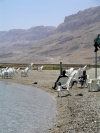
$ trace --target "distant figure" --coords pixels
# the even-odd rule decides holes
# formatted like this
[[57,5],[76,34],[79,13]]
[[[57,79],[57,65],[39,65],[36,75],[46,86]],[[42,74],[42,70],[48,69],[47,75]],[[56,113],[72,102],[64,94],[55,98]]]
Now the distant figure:
[[55,89],[57,86],[57,84],[60,78],[65,77],[69,77],[67,76],[66,75],[66,71],[65,70],[61,73],[63,74],[59,76],[56,81],[54,85],[55,86],[51,88]]
[[85,83],[86,85],[87,76],[86,71],[83,71],[83,74],[80,78],[79,76],[79,81],[81,84],[81,88]]

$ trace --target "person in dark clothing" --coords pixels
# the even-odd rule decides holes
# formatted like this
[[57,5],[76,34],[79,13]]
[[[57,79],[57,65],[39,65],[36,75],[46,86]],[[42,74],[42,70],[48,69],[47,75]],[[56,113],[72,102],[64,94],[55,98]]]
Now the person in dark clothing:
[[61,73],[63,74],[59,76],[56,81],[53,87],[51,88],[56,89],[57,84],[60,78],[65,77],[69,77],[66,75],[66,71],[65,70]]
[[79,81],[81,84],[81,88],[85,83],[86,85],[87,76],[86,71],[83,71],[83,74],[80,78],[79,76]]
[[73,80],[71,84],[71,88],[70,86],[71,89],[74,85],[75,84],[77,84],[77,81],[75,80]]

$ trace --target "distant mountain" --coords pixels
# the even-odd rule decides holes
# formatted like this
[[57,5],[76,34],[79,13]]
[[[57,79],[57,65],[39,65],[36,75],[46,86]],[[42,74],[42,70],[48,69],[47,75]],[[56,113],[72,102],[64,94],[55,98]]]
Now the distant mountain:
[[76,14],[69,16],[65,17],[64,23],[63,23],[58,26],[57,31],[64,32],[69,31],[67,30],[71,31],[81,29],[85,27],[90,25],[91,24],[97,23],[100,22],[100,5],[99,7],[87,9],[83,11],[80,11]]
[[[57,27],[45,26],[39,26],[31,28],[27,30],[18,29],[14,30],[6,31],[1,31],[0,34],[0,62],[21,62],[26,63],[30,62],[41,63],[59,63],[59,61],[63,61],[63,63],[90,63],[94,64],[94,52],[93,41],[97,34],[100,34],[100,6],[92,8],[81,11],[80,11],[76,14],[69,16],[65,17],[64,22]],[[99,51],[98,53],[98,57],[99,55]],[[100,59],[99,57],[98,60]]]
[[53,31],[57,28],[49,26],[44,27],[46,26],[36,26],[38,27],[34,27],[27,30],[17,29],[11,30],[7,32],[0,32],[0,42],[5,42],[9,41],[12,42],[24,40],[28,41],[39,40],[49,36],[49,35],[53,34]]

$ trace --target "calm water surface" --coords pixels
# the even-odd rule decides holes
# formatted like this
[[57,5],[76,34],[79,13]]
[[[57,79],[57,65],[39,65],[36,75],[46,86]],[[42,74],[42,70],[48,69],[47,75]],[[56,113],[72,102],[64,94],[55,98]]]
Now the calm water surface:
[[47,133],[47,130],[52,127],[55,122],[56,116],[56,102],[54,98],[53,100],[53,97],[47,93],[39,89],[17,84],[11,83],[0,82],[0,133]]

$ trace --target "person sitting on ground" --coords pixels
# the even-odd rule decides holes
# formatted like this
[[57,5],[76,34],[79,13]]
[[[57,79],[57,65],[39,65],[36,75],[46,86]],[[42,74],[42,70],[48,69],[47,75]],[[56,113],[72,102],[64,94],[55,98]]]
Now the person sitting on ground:
[[58,77],[54,85],[55,86],[51,88],[56,89],[57,85],[57,84],[60,78],[61,79],[63,77],[69,77],[66,75],[66,71],[64,69],[62,73],[59,77]]
[[87,76],[86,71],[83,71],[83,74],[80,78],[79,76],[79,81],[81,84],[81,88],[85,83],[86,85]]

